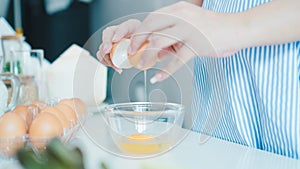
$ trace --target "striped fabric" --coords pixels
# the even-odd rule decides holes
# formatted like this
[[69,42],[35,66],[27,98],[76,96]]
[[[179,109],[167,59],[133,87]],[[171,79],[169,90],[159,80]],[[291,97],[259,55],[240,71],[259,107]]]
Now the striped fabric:
[[[277,45],[246,48],[227,58],[217,59],[208,57],[195,59],[194,71],[195,75],[194,86],[193,113],[194,121],[193,130],[199,132],[240,144],[264,150],[289,157],[298,159],[300,151],[300,42],[295,42]],[[204,0],[203,7],[214,11],[221,12],[231,13],[243,11],[270,1],[268,0]]]

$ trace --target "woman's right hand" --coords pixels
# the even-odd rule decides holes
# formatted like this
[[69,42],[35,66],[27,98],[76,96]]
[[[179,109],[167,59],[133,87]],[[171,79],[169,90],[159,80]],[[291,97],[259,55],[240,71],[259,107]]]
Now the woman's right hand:
[[97,57],[104,65],[112,67],[112,68],[121,74],[122,70],[116,67],[112,62],[109,54],[111,53],[113,43],[119,42],[122,38],[130,38],[130,37],[135,31],[141,23],[139,20],[133,19],[129,19],[131,20],[126,21],[119,25],[108,27],[102,32],[102,42],[99,47],[97,54]]

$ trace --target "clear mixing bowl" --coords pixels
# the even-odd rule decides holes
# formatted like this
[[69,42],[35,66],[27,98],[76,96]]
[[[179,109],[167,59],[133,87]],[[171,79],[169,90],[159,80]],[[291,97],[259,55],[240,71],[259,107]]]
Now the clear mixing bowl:
[[141,156],[158,154],[166,151],[173,147],[177,143],[180,138],[178,133],[180,132],[183,124],[184,114],[184,109],[182,105],[171,103],[162,103],[140,102],[135,102],[129,103],[114,104],[110,105],[105,108],[105,114],[106,120],[110,129],[110,133],[114,142],[121,151],[122,152],[128,155]]

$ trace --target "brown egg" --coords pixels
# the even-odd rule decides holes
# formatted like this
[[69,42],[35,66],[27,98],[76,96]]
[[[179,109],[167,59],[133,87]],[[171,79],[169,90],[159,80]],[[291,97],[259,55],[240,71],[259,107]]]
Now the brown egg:
[[16,113],[8,112],[10,113],[6,113],[0,117],[0,138],[11,138],[24,136],[26,133],[26,124],[22,117],[20,116]]
[[38,112],[41,112],[47,105],[47,104],[41,101],[36,101],[31,104],[31,105],[37,107],[38,108]]
[[23,147],[25,143],[26,125],[26,124],[22,117],[15,113],[9,112],[10,113],[5,113],[0,119],[0,152],[6,156],[10,156],[14,155],[17,151],[19,149]]
[[52,114],[47,112],[42,112],[44,113],[40,113],[33,121],[30,127],[29,131],[29,135],[31,144],[38,148],[44,148],[48,141],[53,138],[56,137],[62,136],[63,134],[63,127],[60,121],[56,116]]
[[80,113],[84,115],[85,114],[87,114],[87,108],[85,104],[81,99],[77,98],[72,98],[74,99],[70,99],[72,100],[76,103],[74,104],[79,106],[76,106],[80,109]]
[[[143,55],[143,51],[144,52],[146,48],[149,43],[147,40],[146,43],[145,41],[134,55],[129,55],[128,57],[131,64],[132,65],[136,68],[139,63]],[[148,64],[149,65],[145,65],[142,69],[141,67],[141,70],[145,70],[152,67],[156,62],[157,58],[158,57],[154,57]]]
[[28,111],[28,107],[26,106],[17,106],[13,111],[13,112],[18,114],[19,115],[26,121],[27,119]]
[[33,119],[34,110],[29,106],[17,106],[13,111],[13,113],[16,113],[23,118],[23,119],[26,123],[27,129],[28,129]]
[[61,104],[65,104],[73,108],[73,109],[78,117],[83,116],[87,113],[87,108],[85,104],[81,99],[77,98],[74,98],[70,99],[64,99],[59,102]]
[[39,113],[39,108],[33,105],[29,105],[28,108],[27,120],[27,124],[30,124],[28,125],[29,127],[31,123],[36,117]]
[[58,109],[52,106],[48,106],[46,107],[42,110],[41,114],[46,112],[54,115],[58,118],[61,123],[63,127],[64,128],[69,129],[71,126],[69,120],[67,120],[66,116]]
[[77,121],[77,118],[76,114],[72,108],[66,104],[58,104],[54,107],[56,108],[62,112],[65,116],[67,119],[68,120],[70,121],[71,125],[72,126],[76,125]]
[[[112,62],[118,66],[118,59],[115,60],[114,57],[115,56],[127,55],[123,53],[127,51],[124,51],[130,43],[130,41],[130,40],[125,38],[120,41],[116,43],[113,44],[110,54],[110,58],[112,59]],[[124,68],[128,68],[132,66],[135,67],[137,67],[141,59],[146,48],[149,43],[148,41],[145,41],[138,50],[135,54],[131,55],[127,54],[128,59],[130,63],[130,65],[126,64],[124,65],[123,63]],[[145,67],[140,68],[141,70],[145,70],[151,67],[156,63],[157,57],[155,57],[148,63],[150,64],[143,66]],[[123,60],[124,58],[120,59]],[[127,43],[128,41],[129,43]]]

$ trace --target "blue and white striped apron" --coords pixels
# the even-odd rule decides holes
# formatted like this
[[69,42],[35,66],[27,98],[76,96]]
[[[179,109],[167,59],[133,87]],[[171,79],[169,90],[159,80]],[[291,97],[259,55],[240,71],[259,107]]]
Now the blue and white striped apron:
[[[194,84],[193,114],[194,120],[193,130],[219,138],[282,155],[298,159],[300,151],[300,41],[297,42],[268,46],[253,47],[244,49],[227,58],[215,59],[217,58],[196,58],[194,66],[195,79]],[[271,0],[204,0],[203,8],[219,12],[232,13],[244,11],[250,8],[269,2]]]

